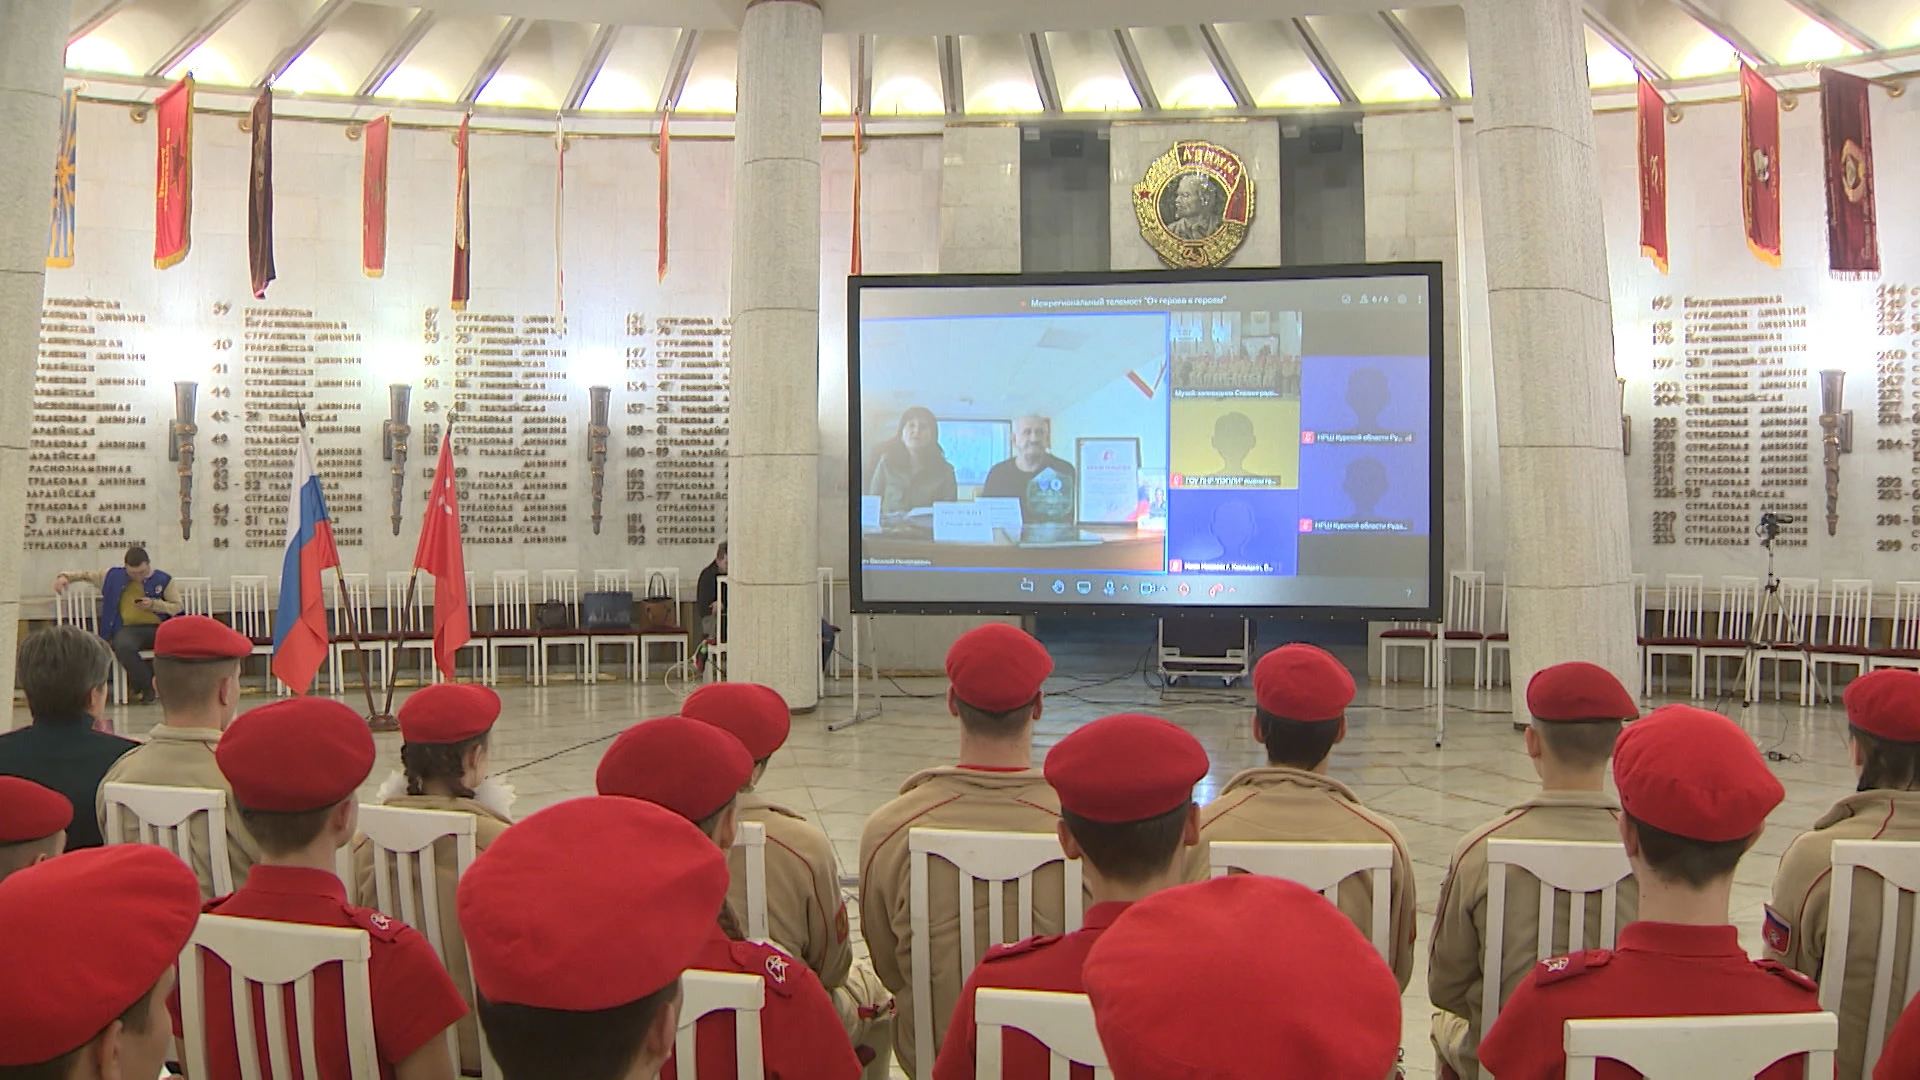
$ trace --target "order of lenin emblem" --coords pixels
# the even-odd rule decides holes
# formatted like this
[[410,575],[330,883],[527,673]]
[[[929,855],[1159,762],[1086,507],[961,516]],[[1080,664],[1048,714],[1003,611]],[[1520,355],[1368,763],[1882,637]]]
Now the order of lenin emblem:
[[1131,194],[1143,237],[1168,266],[1176,268],[1210,268],[1225,264],[1243,243],[1255,208],[1253,183],[1239,157],[1224,147],[1204,141],[1180,141],[1152,164]]

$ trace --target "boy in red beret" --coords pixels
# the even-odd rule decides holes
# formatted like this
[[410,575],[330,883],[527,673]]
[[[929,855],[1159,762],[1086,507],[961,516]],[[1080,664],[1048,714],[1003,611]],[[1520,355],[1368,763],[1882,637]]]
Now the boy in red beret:
[[[1325,650],[1295,642],[1267,652],[1256,665],[1253,679],[1256,701],[1252,733],[1266,748],[1268,766],[1242,771],[1201,812],[1201,845],[1189,856],[1187,880],[1198,881],[1209,875],[1208,844],[1215,841],[1390,843],[1395,851],[1389,885],[1392,895],[1392,967],[1403,990],[1411,978],[1415,932],[1415,885],[1406,844],[1391,821],[1364,807],[1350,789],[1327,775],[1332,748],[1346,737],[1345,711],[1355,696],[1356,686],[1348,670]],[[1338,906],[1361,928],[1372,926],[1372,885],[1369,875],[1355,875],[1340,884]]]
[[[1849,756],[1857,781],[1857,792],[1844,797],[1788,845],[1779,862],[1763,924],[1763,953],[1816,980],[1822,979],[1829,914],[1833,843],[1837,840],[1920,841],[1920,672],[1887,668],[1865,674],[1848,684],[1842,697],[1849,724]],[[1872,1057],[1866,1046],[1883,911],[1880,883],[1862,874],[1853,891],[1846,970],[1839,1008],[1840,1042],[1837,1056],[1840,1076],[1863,1076]]]
[[473,864],[458,886],[458,908],[477,984],[479,1021],[505,1080],[627,1080],[656,1077],[673,1050],[680,1000],[680,975],[694,963],[725,899],[726,863],[709,838],[678,815],[654,804],[630,798],[590,797],[566,801],[532,815],[507,833]]
[[[230,789],[215,760],[215,747],[237,712],[242,661],[252,653],[252,641],[225,625],[205,616],[192,615],[169,618],[154,633],[153,675],[164,719],[149,731],[146,742],[119,758],[107,772],[93,810],[104,835],[105,827],[104,784],[120,783],[213,789],[229,793],[225,832],[231,882],[241,884],[260,855],[258,845],[231,803]],[[207,822],[202,816],[189,824],[189,861],[201,883],[203,899],[215,897]],[[138,823],[124,814],[118,843],[137,840]]]
[[[1079,929],[1065,935],[1033,937],[1013,945],[994,945],[970,974],[948,1024],[933,1074],[934,1080],[973,1080],[977,1063],[976,992],[983,987],[1082,993],[1082,965],[1097,940],[1132,904],[1181,883],[1184,871],[1181,852],[1199,842],[1198,809],[1192,801],[1193,788],[1209,771],[1204,747],[1190,733],[1158,717],[1125,713],[1101,719],[1069,733],[1048,754],[1043,771],[1061,800],[1060,842],[1066,857],[1082,861],[1085,885],[1093,901]],[[1048,1080],[1050,1057],[1040,1044],[1022,1033],[1004,1034],[1001,1076],[1010,1080]],[[1091,1078],[1090,1070],[1076,1069],[1075,1076]]]
[[72,806],[62,794],[32,781],[12,776],[0,776],[0,881],[16,872],[60,855],[65,848],[66,830],[72,819]]
[[[744,682],[717,682],[698,687],[681,703],[681,715],[717,726],[738,738],[755,761],[752,776],[741,792],[736,808],[737,821],[760,824],[765,831],[765,896],[769,937],[814,971],[829,994],[872,1080],[884,1080],[890,1063],[894,1007],[891,995],[868,965],[854,962],[849,921],[835,851],[825,832],[801,814],[754,794],[774,753],[784,744],[791,730],[790,710],[781,695],[768,686]],[[745,848],[733,848],[729,855],[731,883],[727,900],[736,912],[746,909]]]
[[[165,1005],[175,983],[174,965],[197,924],[200,904],[197,883],[187,866],[166,850],[140,844],[79,851],[23,870],[0,882],[0,927],[6,927],[5,978],[0,980],[0,1077],[27,1080],[141,1080],[158,1075],[172,1047]],[[51,919],[85,930],[78,932],[33,932]]]
[[[261,706],[236,718],[220,741],[215,755],[244,820],[260,845],[261,857],[241,889],[205,909],[219,915],[365,930],[371,942],[369,970],[376,1049],[383,1080],[450,1080],[456,1074],[445,1032],[468,1012],[465,1003],[424,935],[380,913],[351,904],[335,869],[336,852],[353,838],[357,814],[356,790],[370,773],[377,753],[365,720],[336,700],[300,697]],[[231,996],[224,964],[209,960],[205,1007],[210,1076],[194,1080],[237,1080],[240,1074]],[[349,1075],[344,998],[339,969],[330,965],[315,976],[316,1052],[323,1077]],[[292,1016],[291,987],[286,1004]]]
[[[861,835],[860,905],[863,930],[876,971],[896,1000],[895,1045],[899,1063],[909,1077],[917,1076],[919,1056],[934,1060],[973,958],[960,956],[958,876],[952,865],[934,859],[929,868],[930,971],[932,1002],[915,1002],[912,988],[909,830],[915,828],[1054,833],[1059,823],[1058,798],[1032,760],[1033,724],[1042,713],[1042,687],[1053,661],[1039,642],[1016,627],[995,622],[964,633],[947,652],[948,709],[961,723],[957,765],[926,769],[907,778],[896,797],[870,815]],[[1043,935],[1064,930],[1064,872],[1051,864],[1034,874],[1034,930]],[[994,945],[985,904],[975,911],[976,941]]]
[[[753,758],[736,737],[712,725],[677,715],[637,723],[615,740],[601,760],[595,776],[598,794],[642,800],[661,806],[694,823],[722,852],[731,849],[737,824],[737,797],[753,773]],[[718,918],[706,926],[703,943],[688,965],[697,969],[755,974],[765,980],[766,998],[760,1018],[766,1080],[856,1080],[863,1070],[837,1013],[814,972],[773,945],[745,941],[740,919],[730,906],[722,905]],[[734,1020],[730,1014],[716,1014],[697,1023],[698,1080],[732,1080],[736,1072]]]
[[[1483,971],[1488,888],[1487,841],[1493,839],[1617,842],[1619,803],[1605,788],[1606,769],[1625,720],[1639,715],[1634,698],[1608,670],[1586,662],[1568,662],[1539,670],[1528,683],[1525,700],[1533,722],[1525,728],[1525,749],[1541,782],[1541,792],[1464,837],[1455,851],[1439,898],[1429,955],[1429,998],[1435,1008],[1431,1033],[1442,1077],[1472,1079],[1480,1073],[1475,1053],[1482,1027]],[[1536,942],[1540,932],[1535,879],[1521,874],[1524,884],[1510,885],[1503,922],[1502,998],[1510,994],[1538,959]],[[1617,892],[1617,925],[1634,921],[1638,891],[1629,880]],[[1599,942],[1600,910],[1589,903],[1583,941]],[[1563,939],[1546,943],[1549,950],[1565,945]]]
[[[1726,716],[1685,705],[1669,705],[1628,726],[1616,743],[1613,771],[1623,810],[1619,831],[1639,888],[1639,920],[1621,928],[1616,948],[1590,950],[1540,961],[1516,989],[1479,1045],[1479,1061],[1500,1080],[1556,1080],[1565,1074],[1564,1022],[1570,1019],[1731,1015],[1818,1012],[1814,981],[1772,960],[1750,960],[1729,920],[1730,895],[1737,863],[1759,837],[1769,813],[1785,795],[1749,736]],[[1761,1080],[1791,1080],[1804,1074],[1804,1059],[1797,1056],[1768,1066]],[[1595,1075],[1604,1080],[1623,1080],[1640,1075],[1618,1062],[1602,1061]]]
[[[401,768],[384,781],[374,796],[376,803],[399,808],[461,813],[474,816],[476,851],[485,851],[513,823],[509,813],[514,797],[511,787],[489,776],[491,731],[501,711],[500,698],[488,687],[471,684],[442,683],[424,687],[408,697],[398,710]],[[439,927],[448,970],[464,997],[470,984],[465,947],[454,908],[459,876],[454,840],[447,838],[435,843]],[[372,842],[363,835],[355,837],[352,850],[355,900],[373,906],[378,895]],[[459,1021],[462,1073],[479,1076],[481,1065],[478,1026],[471,1013]],[[398,896],[402,887],[418,891],[418,886],[395,865],[389,871],[390,896]]]

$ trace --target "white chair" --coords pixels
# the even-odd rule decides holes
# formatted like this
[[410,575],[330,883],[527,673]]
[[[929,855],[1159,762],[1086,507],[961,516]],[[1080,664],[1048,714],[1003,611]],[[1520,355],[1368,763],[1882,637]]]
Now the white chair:
[[1759,579],[1751,576],[1729,575],[1721,578],[1719,606],[1714,634],[1703,637],[1697,651],[1700,673],[1697,683],[1700,689],[1697,697],[1705,697],[1705,672],[1710,666],[1714,674],[1715,696],[1720,696],[1726,660],[1744,661],[1752,636],[1761,596]]
[[1702,672],[1699,659],[1704,601],[1704,576],[1695,574],[1668,574],[1666,578],[1664,606],[1660,634],[1646,638],[1643,649],[1645,683],[1648,693],[1652,692],[1654,660],[1661,659],[1661,692],[1666,693],[1669,664],[1672,659],[1679,658],[1688,661],[1692,695],[1696,699],[1704,695]]
[[1423,676],[1423,687],[1432,688],[1435,668],[1434,659],[1438,630],[1433,623],[1395,622],[1379,634],[1380,654],[1379,668],[1382,683],[1399,681],[1399,652],[1405,650],[1419,652]]
[[158,846],[173,853],[199,874],[201,869],[193,864],[191,845],[194,828],[204,827],[208,838],[206,875],[201,881],[203,899],[225,896],[234,891],[226,818],[228,800],[223,790],[120,783],[102,784],[104,842],[108,844],[122,843],[125,836],[125,814],[134,816],[136,843]]
[[[1034,873],[1046,866],[1061,862],[1064,873],[1064,931],[1079,930],[1083,916],[1081,864],[1065,858],[1055,834],[1020,833],[914,828],[909,830],[910,976],[914,993],[917,1076],[929,1076],[938,1047],[934,1040],[929,897],[929,863],[936,858],[954,867],[958,873],[959,976],[963,979],[983,956],[986,946],[1023,940],[1034,935]],[[988,915],[990,942],[976,942],[974,885],[978,880],[988,883]],[[1005,908],[1005,885],[1017,881],[1015,933],[1009,937]]]
[[1091,1003],[1085,994],[982,988],[976,994],[974,1010],[977,1033],[975,1080],[1002,1080],[1002,1031],[1009,1028],[1028,1034],[1048,1050],[1051,1077],[1067,1077],[1072,1063],[1092,1067],[1096,1080],[1110,1080],[1112,1074],[1096,1029]]
[[726,1011],[735,1013],[735,1075],[738,1080],[764,1080],[765,1074],[762,1049],[760,1013],[764,1004],[764,980],[759,976],[689,969],[681,977],[681,1001],[672,1070],[662,1070],[662,1080],[693,1080],[699,1076],[696,1054],[696,1023],[711,1013]]
[[770,941],[767,895],[765,852],[766,840],[764,824],[755,822],[742,822],[737,825],[733,846],[743,854],[746,906],[746,933],[748,938],[762,942]]
[[[1538,933],[1533,950],[1537,961],[1556,955],[1557,897],[1565,893],[1569,898],[1565,953],[1591,948],[1612,948],[1617,936],[1617,896],[1619,883],[1633,873],[1620,842],[1537,841],[1494,838],[1486,842],[1488,894],[1486,919],[1487,935],[1482,960],[1481,1035],[1490,1030],[1505,1000],[1504,976],[1506,895],[1515,870],[1538,882]],[[1598,939],[1585,941],[1587,897],[1598,893],[1600,922]]]
[[368,679],[373,677],[371,665],[378,664],[383,675],[390,665],[389,641],[372,630],[372,599],[370,573],[348,573],[335,578],[331,584],[333,600],[333,630],[329,653],[329,691],[338,696],[345,682],[343,670],[347,664],[347,657],[355,652],[354,634],[359,637],[361,649],[369,658]]
[[1780,1060],[1806,1054],[1806,1078],[1834,1076],[1834,1051],[1837,1044],[1837,1021],[1832,1013],[1817,1013],[1624,1019],[1570,1020],[1565,1022],[1566,1080],[1593,1080],[1598,1060],[1619,1061],[1649,1080],[1730,1080],[1753,1077]]
[[578,657],[578,680],[584,684],[593,681],[593,643],[582,623],[578,571],[569,569],[542,570],[541,597],[543,602],[557,602],[564,605],[571,630],[541,630],[540,635],[540,666],[543,682],[550,670],[549,663],[552,649],[559,648],[574,648]]
[[541,665],[541,642],[533,622],[529,573],[524,570],[506,570],[493,572],[492,622],[487,633],[487,663],[494,681],[499,677],[499,654],[503,649],[521,648],[527,651],[527,681],[529,685],[542,685],[544,681]]
[[1510,636],[1508,621],[1508,592],[1503,584],[1501,590],[1501,601],[1496,629],[1486,635],[1486,665],[1487,685],[1491,688],[1496,677],[1496,660],[1503,661],[1498,670],[1505,672],[1506,682],[1511,681]]
[[1483,686],[1486,660],[1485,607],[1486,584],[1484,571],[1457,571],[1450,572],[1444,622],[1436,661],[1438,682],[1443,685],[1449,680],[1451,653],[1462,650],[1471,651],[1474,662],[1474,687]]
[[213,598],[211,577],[174,577],[171,583],[177,587],[181,605],[181,614],[188,615],[212,616],[213,612]]
[[[271,588],[269,578],[263,575],[231,576],[229,597],[233,629],[252,642],[251,656],[271,656],[273,649],[271,612],[278,599]],[[272,691],[274,680],[269,666],[265,687]]]
[[1873,594],[1873,581],[1866,579],[1836,579],[1831,584],[1828,599],[1828,611],[1820,639],[1811,649],[1807,667],[1805,700],[1811,702],[1817,689],[1820,670],[1824,665],[1827,675],[1826,697],[1831,702],[1833,694],[1833,668],[1841,666],[1851,666],[1857,675],[1865,674],[1869,667]]
[[[1891,1018],[1897,1018],[1920,985],[1920,917],[1899,918],[1902,894],[1920,894],[1920,842],[1841,840],[1833,842],[1827,937],[1819,991],[1819,1006],[1837,1015],[1841,1010],[1850,940],[1853,931],[1877,933],[1873,992],[1869,1004],[1863,1075],[1871,1075],[1885,1043]],[[1880,877],[1883,915],[1879,927],[1852,927],[1850,918],[1857,871]],[[1903,929],[1910,938],[1906,985],[1896,989],[1892,982],[1898,940]],[[1909,907],[1920,911],[1920,896]]]
[[727,577],[722,576],[717,579],[717,599],[718,609],[714,622],[714,639],[706,643],[707,657],[705,672],[705,682],[726,681],[726,665],[728,649],[728,621],[726,615],[729,602],[729,586]]
[[1814,578],[1783,578],[1780,583],[1777,606],[1761,620],[1760,639],[1767,644],[1756,651],[1749,673],[1749,695],[1757,701],[1764,667],[1770,661],[1774,666],[1776,700],[1780,700],[1782,692],[1782,666],[1788,664],[1799,664],[1798,681],[1803,704],[1807,701],[1810,690],[1810,650],[1819,582]]
[[[475,652],[476,680],[490,685],[493,681],[488,664],[489,654],[487,636],[483,634],[479,603],[475,586],[475,576],[473,571],[466,571],[465,576],[465,586],[467,599],[470,637],[456,652],[455,662],[457,667],[459,653],[471,648]],[[437,682],[441,676],[436,675]]]
[[[637,635],[641,676],[643,682],[648,660],[654,648],[662,646],[667,647],[671,655],[668,672],[687,661],[689,648],[689,635],[686,627],[679,627],[677,631],[657,631]],[[679,621],[682,579],[679,567],[648,567],[643,570],[646,581],[650,583],[656,574],[666,581],[668,595],[673,599],[676,625]]]
[[1894,606],[1888,645],[1884,648],[1872,650],[1869,659],[1869,670],[1892,667],[1920,670],[1920,581],[1901,581],[1895,583]]
[[85,581],[72,581],[64,592],[55,594],[53,598],[55,624],[77,626],[97,635],[99,614],[102,597],[98,589]]
[[[242,1080],[258,1080],[262,1077],[255,1032],[265,1033],[271,1074],[275,1078],[292,1076],[292,1054],[297,1052],[305,1077],[323,1076],[316,1058],[314,972],[327,964],[340,964],[350,1075],[329,1080],[378,1080],[380,1073],[375,1048],[368,970],[370,942],[364,930],[202,914],[179,962],[179,1000],[188,1076],[209,1077],[206,994],[217,989],[207,986],[207,954],[212,953],[228,967],[230,985],[225,994],[235,1005],[234,1025]],[[298,1039],[289,1031],[285,1005],[285,988],[292,988]],[[264,1016],[253,1016],[252,987],[261,987]]]
[[1392,843],[1263,842],[1213,841],[1208,844],[1210,877],[1220,877],[1238,871],[1291,881],[1318,892],[1338,906],[1338,890],[1347,878],[1366,873],[1372,893],[1370,926],[1360,926],[1391,968],[1392,952],[1390,879],[1394,850]]
[[[619,629],[587,630],[591,640],[589,664],[594,680],[598,679],[602,648],[616,647],[621,648],[629,679],[644,682],[646,641],[636,628]],[[593,591],[633,594],[630,573],[624,569],[596,569],[593,578]],[[679,635],[658,635],[678,641],[678,659],[684,661],[687,649],[685,636],[684,631]],[[677,610],[677,569],[674,584]]]

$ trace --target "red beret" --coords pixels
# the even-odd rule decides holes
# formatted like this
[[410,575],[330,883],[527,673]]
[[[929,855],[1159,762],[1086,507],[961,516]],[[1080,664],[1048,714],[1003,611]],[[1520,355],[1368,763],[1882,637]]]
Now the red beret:
[[1591,663],[1574,661],[1557,664],[1537,671],[1529,681],[1526,692],[1527,709],[1534,718],[1544,721],[1630,720],[1640,714],[1633,697],[1610,671]]
[[198,880],[182,860],[160,847],[127,844],[74,852],[16,872],[0,883],[0,926],[9,927],[5,979],[0,979],[0,1066],[22,1066],[46,1062],[84,1046],[147,993],[177,961],[197,922],[201,906]]
[[1175,1077],[1304,1077],[1368,1080],[1389,1075],[1398,1055],[1402,1014],[1399,986],[1380,955],[1347,917],[1320,895],[1296,883],[1254,875],[1233,875],[1163,891],[1130,906],[1095,942],[1084,964],[1083,979],[1115,1080],[1164,1080]]
[[340,702],[322,698],[299,697],[282,700],[245,712],[235,719],[216,745],[215,758],[238,803],[250,809],[273,812],[305,812],[329,807],[353,795],[372,772],[377,751],[365,719]]
[[500,714],[501,706],[499,696],[488,687],[475,684],[440,683],[422,688],[407,698],[398,711],[397,717],[403,742],[417,744],[449,744],[462,742],[488,732]]
[[1623,809],[1635,819],[1681,837],[1712,843],[1746,838],[1760,829],[1768,813],[1784,799],[1784,790],[1745,731],[1724,715],[1687,705],[1667,705],[1628,725],[1616,743],[1613,770]]
[[1194,785],[1208,773],[1209,763],[1205,750],[1191,733],[1161,718],[1137,714],[1120,714],[1099,719],[1070,733],[1049,752],[1044,763],[1045,778],[1058,794],[1061,808],[1079,817],[1102,823],[1133,822],[1155,817],[1191,803]]
[[459,882],[456,907],[477,988],[486,1001],[576,1012],[598,1011],[634,1002],[672,983],[718,931],[716,919],[730,882],[725,856],[708,837],[679,816],[659,806],[630,798],[587,797],[562,802],[532,815],[511,828],[485,850]]
[[687,697],[681,705],[680,715],[712,724],[732,734],[743,743],[755,761],[766,760],[783,745],[789,734],[791,725],[790,710],[778,692],[764,685],[742,682],[717,682],[703,685]]
[[1356,687],[1351,673],[1327,651],[1311,645],[1293,642],[1266,653],[1256,665],[1253,677],[1256,701],[1261,709],[1274,716],[1301,722],[1322,722],[1340,719],[1355,697]]
[[22,843],[46,838],[70,826],[74,808],[66,796],[31,780],[9,776],[0,776],[0,844]]
[[153,650],[156,657],[188,661],[200,661],[244,658],[250,656],[253,646],[250,639],[227,626],[209,617],[198,615],[182,615],[163,620],[155,634]]
[[993,714],[1009,712],[1034,700],[1054,666],[1051,657],[1039,642],[1015,626],[992,622],[960,636],[947,652],[946,671],[956,697],[974,708]]
[[1920,743],[1920,672],[1884,667],[1856,678],[1845,689],[1843,699],[1846,715],[1851,724],[1870,734],[1895,742]]
[[674,715],[641,722],[620,735],[603,756],[596,774],[596,787],[600,795],[624,796],[658,804],[693,822],[700,822],[722,809],[751,778],[754,760],[738,739],[714,725]]

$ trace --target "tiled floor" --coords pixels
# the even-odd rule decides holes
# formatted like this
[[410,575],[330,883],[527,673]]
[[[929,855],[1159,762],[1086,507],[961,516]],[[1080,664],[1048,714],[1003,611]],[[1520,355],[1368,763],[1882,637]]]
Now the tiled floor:
[[[1406,684],[1389,687],[1366,685],[1349,715],[1349,736],[1336,750],[1330,772],[1397,823],[1412,849],[1425,942],[1446,862],[1461,833],[1497,814],[1533,790],[1534,777],[1507,715],[1508,692],[1450,691],[1446,746],[1435,748],[1432,695]],[[887,686],[880,715],[838,734],[825,727],[853,714],[848,685],[837,684],[814,714],[797,717],[789,744],[775,759],[762,789],[768,796],[817,819],[839,849],[843,872],[856,866],[859,833],[867,814],[894,795],[901,780],[919,768],[950,762],[956,743],[954,722],[945,714],[943,681],[910,678]],[[643,688],[630,683],[501,688],[506,710],[492,741],[494,766],[517,790],[516,817],[592,789],[593,770],[607,742],[634,720],[673,712],[679,696],[654,682]],[[1787,755],[1774,766],[1787,788],[1787,800],[1770,818],[1769,829],[1739,868],[1733,915],[1750,950],[1757,950],[1761,912],[1778,858],[1788,841],[1854,785],[1846,760],[1844,718],[1837,707],[1804,708],[1769,701],[1754,709],[1747,725],[1761,745]],[[1215,764],[1199,796],[1204,802],[1233,774],[1262,760],[1249,732],[1250,696],[1246,690],[1177,690],[1163,697],[1135,675],[1113,680],[1057,674],[1050,684],[1034,756],[1079,724],[1116,711],[1145,711],[1164,716],[1195,732]],[[1423,955],[1403,1002],[1409,1076],[1432,1076],[1426,1033],[1429,1015]],[[118,711],[120,729],[137,734],[159,719],[156,707]],[[368,796],[397,762],[397,736],[382,735],[382,764],[364,790]]]

